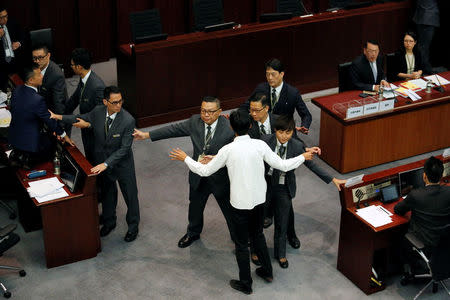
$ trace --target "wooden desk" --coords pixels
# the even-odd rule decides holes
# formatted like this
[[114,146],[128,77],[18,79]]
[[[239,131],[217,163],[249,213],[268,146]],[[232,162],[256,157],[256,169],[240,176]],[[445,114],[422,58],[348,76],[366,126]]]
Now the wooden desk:
[[[80,167],[80,171],[86,175],[84,182],[81,182],[80,187],[75,193],[71,193],[68,189],[64,187],[70,196],[42,203],[40,203],[34,198],[30,198],[26,191],[29,181],[25,175],[29,172],[22,169],[17,170],[15,174],[18,181],[18,190],[21,196],[18,202],[19,219],[26,232],[36,230],[42,227],[44,240],[46,262],[48,268],[59,266],[94,257],[101,251],[101,247],[99,233],[98,208],[96,186],[96,175],[90,172],[91,165],[76,147],[65,146],[71,156]],[[36,170],[46,170],[48,174],[40,179],[54,176],[52,163],[49,162],[36,166]]]
[[[359,96],[360,91],[351,91],[324,97],[316,98],[311,101],[321,109],[320,134],[319,146],[322,150],[321,158],[341,173],[345,173],[412,156],[448,147],[450,146],[450,86],[447,85],[444,94],[434,90],[429,95],[425,91],[417,92],[423,99],[407,104],[411,100],[398,96],[394,110],[346,120],[345,116],[336,112],[332,107],[338,103],[344,103],[355,99],[362,100]],[[445,72],[440,75],[450,80],[450,72]]]
[[202,32],[173,36],[164,41],[141,44],[131,48],[129,44],[121,45],[117,59],[118,83],[123,92],[126,109],[132,113],[137,120],[138,126],[142,127],[186,118],[198,112],[202,96],[209,95],[217,96],[225,109],[233,108],[239,105],[248,97],[259,82],[265,82],[264,63],[274,57],[280,58],[287,66],[285,80],[298,88],[303,93],[337,86],[337,64],[353,59],[361,53],[363,42],[371,37],[380,41],[384,52],[392,52],[399,47],[401,35],[406,29],[410,2],[403,2],[379,4],[349,11],[327,12],[304,18],[297,17],[289,20],[263,24],[256,23],[243,25],[239,28],[207,33]]
[[[379,252],[383,254],[383,264],[386,270],[389,263],[390,255],[390,248],[406,233],[410,215],[400,216],[395,214],[391,217],[393,222],[383,226],[375,228],[357,215],[353,195],[353,190],[364,189],[371,184],[381,184],[389,181],[392,184],[398,184],[398,173],[424,166],[425,159],[416,162],[394,168],[376,173],[364,176],[363,183],[347,188],[342,189],[340,193],[341,207],[341,218],[338,253],[337,269],[363,291],[367,294],[372,294],[385,288],[385,285],[375,287],[370,284],[370,279],[374,262],[375,253]],[[379,200],[379,196],[374,194],[374,197],[368,197],[360,202],[363,208],[365,203],[372,205],[379,205],[381,204],[391,212],[394,213],[393,208],[397,202],[388,204],[382,204]],[[447,158],[444,162],[450,165],[450,159]],[[448,173],[446,180],[450,178]]]

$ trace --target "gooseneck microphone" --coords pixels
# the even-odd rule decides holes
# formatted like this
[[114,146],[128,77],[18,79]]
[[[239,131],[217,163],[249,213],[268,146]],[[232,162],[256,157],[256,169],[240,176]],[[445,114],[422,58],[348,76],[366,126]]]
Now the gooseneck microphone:
[[445,91],[445,89],[442,85],[439,79],[439,77],[435,72],[434,74],[439,84],[439,85],[434,87],[434,89],[442,93],[446,92]]

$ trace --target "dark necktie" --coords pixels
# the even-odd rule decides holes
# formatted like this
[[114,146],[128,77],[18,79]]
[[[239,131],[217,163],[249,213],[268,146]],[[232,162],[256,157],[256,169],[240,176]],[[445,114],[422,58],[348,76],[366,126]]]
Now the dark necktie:
[[108,116],[105,123],[105,137],[108,134],[110,126],[113,121],[113,119],[112,118]]
[[262,123],[260,126],[260,130],[261,134],[265,134],[263,135],[267,134],[266,129],[265,131],[265,127]]
[[79,83],[80,89],[80,101],[82,97],[84,91],[85,85],[81,79],[80,80],[80,85]]
[[284,146],[280,146],[279,148],[278,155],[282,158],[283,158],[286,150],[286,147]]
[[272,90],[271,109],[273,110],[275,105],[277,101],[276,96],[276,90],[274,87]]

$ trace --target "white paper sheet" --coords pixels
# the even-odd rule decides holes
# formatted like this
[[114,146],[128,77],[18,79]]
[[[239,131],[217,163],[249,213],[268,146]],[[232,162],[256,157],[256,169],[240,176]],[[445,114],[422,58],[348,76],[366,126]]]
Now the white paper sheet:
[[384,209],[379,206],[372,205],[367,207],[359,209],[358,209],[356,213],[363,219],[374,227],[380,227],[390,223],[393,222],[391,218],[392,214],[388,211]]
[[53,177],[35,181],[28,182],[30,186],[27,190],[30,196],[33,197],[40,203],[68,196],[68,193],[64,189],[64,184],[60,182],[57,177]]
[[435,74],[437,75],[431,75],[424,77],[425,79],[430,80],[436,85],[438,86],[441,85],[445,85],[450,83],[447,79],[444,78],[439,75]]

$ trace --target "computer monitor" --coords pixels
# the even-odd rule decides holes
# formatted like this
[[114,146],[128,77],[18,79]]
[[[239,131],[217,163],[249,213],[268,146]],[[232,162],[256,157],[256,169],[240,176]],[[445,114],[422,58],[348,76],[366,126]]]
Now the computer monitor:
[[156,41],[165,40],[168,38],[168,34],[166,33],[162,33],[160,34],[156,34],[141,36],[136,36],[135,39],[135,44],[139,44]]
[[292,13],[266,13],[260,15],[260,20],[259,18],[260,23],[265,23],[277,21],[292,19],[293,15]]
[[206,32],[218,31],[220,30],[229,29],[233,28],[236,24],[236,22],[226,22],[228,23],[223,23],[206,26],[203,30]]
[[60,164],[61,172],[60,177],[63,182],[73,194],[76,189],[80,180],[80,171],[78,166],[71,157],[66,151],[63,151],[61,157],[61,166]]
[[381,201],[384,203],[389,203],[395,201],[399,199],[399,193],[398,195],[397,185],[393,184],[390,185],[382,188],[381,189]]
[[399,186],[401,194],[402,195],[406,195],[413,189],[426,186],[423,180],[423,175],[424,171],[423,167],[419,167],[421,168],[418,168],[399,173]]

